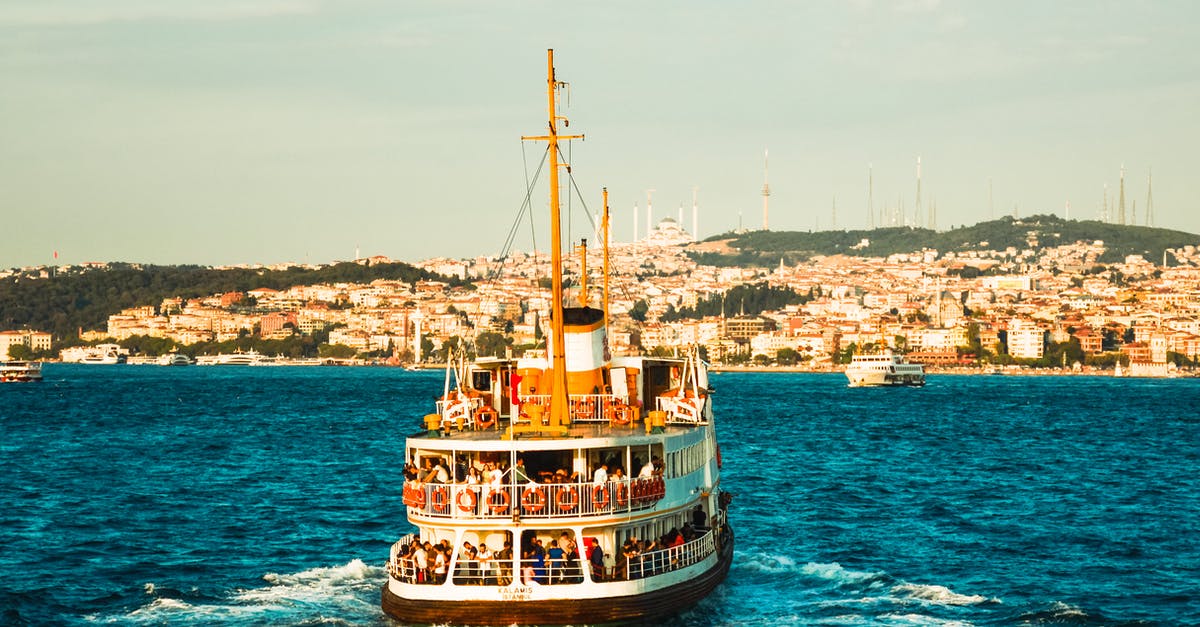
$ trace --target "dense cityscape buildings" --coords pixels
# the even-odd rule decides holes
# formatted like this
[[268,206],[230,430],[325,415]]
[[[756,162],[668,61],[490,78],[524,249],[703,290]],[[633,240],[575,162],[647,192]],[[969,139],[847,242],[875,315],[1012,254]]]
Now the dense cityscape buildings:
[[[1048,365],[1080,371],[1126,365],[1130,373],[1157,377],[1200,359],[1200,254],[1193,246],[1172,250],[1162,266],[1135,254],[1118,263],[1100,264],[1104,241],[1082,242],[1056,247],[990,250],[983,241],[976,250],[958,253],[923,250],[883,257],[817,256],[798,264],[769,268],[721,267],[699,264],[687,253],[721,248],[722,242],[695,243],[678,221],[666,217],[639,242],[611,247],[610,306],[615,325],[610,340],[613,353],[670,352],[689,345],[703,346],[709,359],[720,364],[797,365],[821,370],[845,362],[853,352],[893,349],[932,367],[972,367],[1043,362],[1053,348],[1057,361]],[[470,286],[453,287],[447,282],[378,280],[365,284],[302,285],[280,290],[262,288],[189,299],[174,297],[111,314],[104,329],[81,330],[83,341],[123,341],[138,336],[168,339],[183,346],[249,337],[276,339],[322,332],[330,345],[345,347],[342,354],[388,358],[399,362],[442,360],[446,345],[477,344],[480,351],[495,354],[539,346],[550,306],[541,278],[548,275],[548,255],[516,253],[505,258],[429,259],[416,265],[441,275],[469,280]],[[785,288],[799,297],[793,303],[760,311],[726,310],[701,317],[699,303],[722,299],[738,287]],[[601,306],[601,250],[589,248],[586,303]],[[0,334],[0,349],[18,343],[45,350],[49,334],[11,331]],[[574,279],[569,298],[583,301],[577,254],[567,270]],[[358,263],[387,262],[376,256]]]

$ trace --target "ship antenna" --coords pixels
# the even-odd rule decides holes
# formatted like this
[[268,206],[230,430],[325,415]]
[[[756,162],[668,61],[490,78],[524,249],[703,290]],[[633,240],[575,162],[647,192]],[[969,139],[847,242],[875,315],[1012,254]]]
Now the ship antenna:
[[610,219],[607,187],[603,188],[603,210],[602,225],[603,259],[603,310],[604,314],[603,323],[607,333],[609,321],[609,300],[610,296],[609,271],[609,237]]

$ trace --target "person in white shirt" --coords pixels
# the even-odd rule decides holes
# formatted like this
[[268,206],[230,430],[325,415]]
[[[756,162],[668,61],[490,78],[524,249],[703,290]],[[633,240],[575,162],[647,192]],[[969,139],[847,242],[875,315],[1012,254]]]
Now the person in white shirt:
[[480,578],[480,582],[484,585],[492,585],[491,567],[492,555],[486,544],[481,543],[477,552],[478,567]]
[[599,463],[594,471],[593,480],[593,485],[602,485],[608,481],[608,474],[607,467],[604,463]]

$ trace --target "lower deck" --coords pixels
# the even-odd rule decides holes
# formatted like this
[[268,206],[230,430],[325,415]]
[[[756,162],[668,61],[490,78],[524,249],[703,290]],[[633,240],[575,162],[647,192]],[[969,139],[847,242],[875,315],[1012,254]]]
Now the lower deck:
[[[648,571],[640,578],[603,581],[604,575],[593,577],[585,564],[564,572],[565,576],[582,578],[577,584],[560,586],[539,584],[534,580],[526,582],[514,575],[506,584],[490,586],[481,580],[476,587],[456,585],[451,582],[429,586],[412,585],[391,577],[382,590],[382,608],[390,616],[407,623],[448,625],[575,624],[601,624],[623,622],[648,622],[685,611],[707,596],[727,576],[733,557],[734,535],[727,526],[706,532],[702,540],[710,546],[704,558],[689,564],[670,559],[660,560],[658,570]],[[516,559],[513,567],[525,569]]]

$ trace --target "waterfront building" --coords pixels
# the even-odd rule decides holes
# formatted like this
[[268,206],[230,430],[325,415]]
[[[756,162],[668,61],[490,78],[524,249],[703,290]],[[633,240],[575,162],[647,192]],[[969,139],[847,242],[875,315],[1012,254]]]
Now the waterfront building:
[[36,351],[49,350],[51,345],[51,334],[45,332],[28,330],[10,330],[8,331],[0,331],[0,360],[8,360],[13,358],[9,355],[10,348],[14,346],[24,346]]

